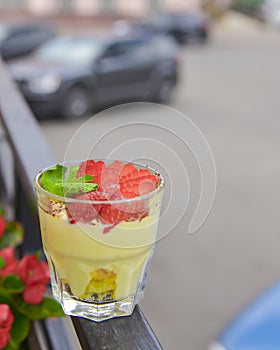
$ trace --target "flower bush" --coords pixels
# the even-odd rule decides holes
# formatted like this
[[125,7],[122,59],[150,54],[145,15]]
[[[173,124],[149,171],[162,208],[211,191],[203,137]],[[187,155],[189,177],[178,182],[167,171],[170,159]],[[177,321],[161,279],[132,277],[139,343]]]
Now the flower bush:
[[44,319],[50,317],[59,317],[64,315],[60,305],[52,298],[45,294],[47,290],[46,284],[49,283],[50,277],[47,263],[40,261],[38,252],[34,255],[27,255],[18,260],[15,249],[23,240],[23,227],[18,223],[4,220],[4,211],[0,209],[0,349],[11,350],[19,349],[22,343],[27,337],[33,320]]

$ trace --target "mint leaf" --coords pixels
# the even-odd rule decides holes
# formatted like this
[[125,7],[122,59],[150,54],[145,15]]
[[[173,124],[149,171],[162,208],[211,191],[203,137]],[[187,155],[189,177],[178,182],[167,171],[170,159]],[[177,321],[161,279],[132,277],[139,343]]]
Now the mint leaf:
[[[77,179],[76,176],[77,172],[79,168],[79,166],[72,166],[69,171],[68,180],[69,182],[73,181],[72,182],[76,180]],[[92,181],[93,177],[93,175],[91,178]]]
[[41,177],[41,182],[44,189],[51,193],[61,196],[70,196],[77,193],[85,193],[90,192],[98,188],[98,184],[89,182],[93,180],[93,175],[88,175],[88,174],[78,177],[76,177],[79,166],[72,166],[69,170],[68,178],[65,179],[66,172],[66,168],[58,163],[56,166],[44,172]]
[[74,183],[64,182],[66,183],[57,184],[56,186],[56,190],[57,188],[58,192],[62,192],[65,197],[81,192],[89,192],[97,189],[98,185],[93,183]]
[[67,169],[63,166],[58,164],[56,166],[52,168],[47,170],[42,174],[41,178],[41,182],[44,189],[51,193],[64,196],[62,192],[58,193],[55,186],[58,183],[62,183],[64,180],[65,174]]

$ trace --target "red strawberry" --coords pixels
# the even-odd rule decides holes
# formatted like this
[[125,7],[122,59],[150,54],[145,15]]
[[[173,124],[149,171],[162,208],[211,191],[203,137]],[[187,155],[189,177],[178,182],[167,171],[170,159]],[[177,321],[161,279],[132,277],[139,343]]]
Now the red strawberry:
[[107,166],[107,168],[115,169],[113,170],[115,171],[119,174],[121,170],[124,166],[124,163],[120,161],[114,161],[114,162]]
[[138,173],[138,177],[143,177],[144,176],[151,175],[151,172],[147,169],[139,169]]
[[147,216],[148,216],[149,212],[148,210],[143,210],[143,211],[136,213],[131,213],[131,215],[125,220],[128,222],[139,220],[140,221]]
[[86,174],[95,176],[94,177],[92,181],[92,182],[96,183],[100,185],[101,183],[101,175],[104,167],[104,163],[103,161],[99,161],[89,160],[85,162],[82,162],[77,172],[77,175],[75,176],[79,177],[84,175]]
[[117,205],[106,204],[101,207],[99,214],[99,216],[103,224],[107,225],[110,224],[116,225],[122,221],[124,221],[128,219],[129,215],[130,214],[125,211],[119,210],[117,206]]
[[[108,225],[108,224],[112,225],[112,229],[116,225],[122,221],[133,221],[140,220],[144,217],[148,215],[148,211],[147,208],[149,203],[145,200],[134,200],[136,201],[121,203],[116,203],[112,202],[112,204],[107,203],[102,206],[99,212],[99,216],[103,224]],[[111,199],[117,199],[115,194]],[[107,229],[106,233],[110,231]],[[121,198],[124,199],[124,197]]]
[[120,180],[120,184],[121,183],[129,179],[136,178],[138,177],[138,169],[132,164],[128,164],[124,165],[120,172],[119,176]]
[[[123,182],[120,189],[122,194],[125,196],[129,193],[133,193],[135,195],[134,196],[138,196],[146,194],[151,192],[156,189],[157,185],[158,185],[158,181],[156,176],[149,173],[149,175],[144,175],[134,179],[130,179]],[[129,198],[133,196],[131,195],[131,196]]]
[[119,177],[117,172],[112,168],[108,167],[104,167],[103,171],[100,178],[101,178],[100,184],[103,191],[110,197],[119,189],[119,183],[118,185],[119,179]]
[[104,233],[108,232],[116,225],[122,221],[134,221],[143,219],[148,213],[148,209],[149,201],[145,200],[136,200],[131,202],[118,204],[105,202],[108,200],[129,199],[149,193],[156,189],[159,180],[157,176],[153,175],[148,169],[138,169],[132,164],[125,164],[117,160],[106,166],[103,161],[88,160],[80,165],[77,175],[78,177],[86,174],[90,174],[94,176],[93,182],[98,183],[98,190],[85,194],[81,194],[74,197],[78,199],[91,200],[99,200],[104,201],[104,204],[70,203],[68,207],[68,215],[71,223],[77,222],[88,223],[99,217],[100,222],[108,226],[104,229]]
[[[71,224],[78,222],[85,223],[89,223],[96,218],[101,208],[101,204],[95,204],[83,203],[73,202],[68,204],[67,212]],[[97,190],[84,194],[80,194],[73,197],[79,200],[102,201],[106,201],[107,199],[106,195],[102,192]]]

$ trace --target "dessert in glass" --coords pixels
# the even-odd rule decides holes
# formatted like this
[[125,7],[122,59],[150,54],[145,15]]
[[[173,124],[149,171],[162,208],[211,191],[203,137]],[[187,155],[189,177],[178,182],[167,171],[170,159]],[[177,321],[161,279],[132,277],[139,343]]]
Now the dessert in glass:
[[100,321],[115,317],[130,315],[133,311],[134,307],[143,297],[148,265],[155,245],[161,203],[164,185],[164,180],[158,172],[148,167],[117,161],[89,160],[80,162],[69,162],[52,166],[39,172],[35,179],[35,185],[44,251],[50,267],[52,289],[54,296],[61,304],[66,314],[83,317],[96,321]]

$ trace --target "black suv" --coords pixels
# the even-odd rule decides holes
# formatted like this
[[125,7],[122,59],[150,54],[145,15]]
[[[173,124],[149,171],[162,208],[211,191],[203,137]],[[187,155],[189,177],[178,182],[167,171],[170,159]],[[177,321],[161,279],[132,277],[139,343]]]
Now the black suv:
[[142,100],[151,100],[165,102],[169,99],[171,92],[177,81],[178,57],[178,48],[176,42],[170,37],[163,35],[129,35],[98,37],[87,36],[67,37],[58,37],[40,47],[32,56],[17,61],[9,65],[11,73],[29,104],[39,119],[45,117],[62,115],[68,118],[74,118],[87,114],[98,106],[116,104],[120,102]]
[[10,24],[0,23],[0,54],[4,60],[9,60],[13,58],[28,54],[54,36],[54,31],[49,26],[41,24]]

